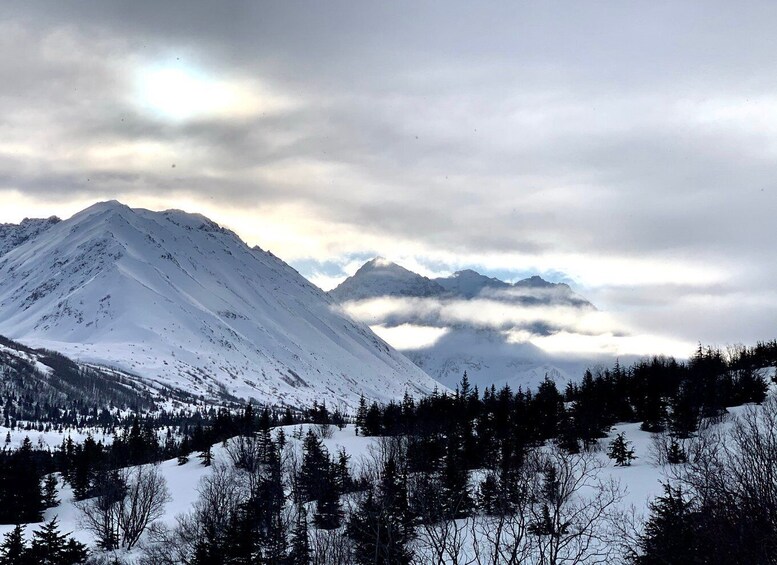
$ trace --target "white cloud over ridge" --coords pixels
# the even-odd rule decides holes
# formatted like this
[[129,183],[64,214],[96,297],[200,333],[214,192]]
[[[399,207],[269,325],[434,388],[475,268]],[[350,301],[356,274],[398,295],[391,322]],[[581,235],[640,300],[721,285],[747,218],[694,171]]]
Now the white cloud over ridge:
[[[132,206],[187,209],[205,214],[293,264],[338,263],[342,272],[299,270],[329,288],[354,269],[354,256],[382,255],[428,277],[470,267],[504,279],[517,272],[562,272],[582,295],[634,328],[688,342],[750,342],[773,337],[777,249],[772,243],[777,196],[776,59],[777,10],[768,3],[649,4],[638,8],[614,1],[594,5],[498,2],[483,7],[456,1],[444,5],[331,2],[325,6],[236,2],[214,8],[212,2],[174,0],[163,3],[66,4],[58,2],[11,3],[0,25],[0,220],[17,222],[26,216],[68,215],[97,200],[117,198]],[[444,316],[469,317],[450,306]]]
[[343,306],[350,315],[370,325],[378,334],[400,350],[415,350],[432,346],[449,331],[456,328],[473,328],[501,333],[509,343],[532,343],[550,354],[599,357],[673,355],[683,359],[693,352],[694,343],[648,333],[624,323],[611,314],[590,308],[562,306],[512,304],[488,298],[460,299],[382,297],[366,300],[347,302]]

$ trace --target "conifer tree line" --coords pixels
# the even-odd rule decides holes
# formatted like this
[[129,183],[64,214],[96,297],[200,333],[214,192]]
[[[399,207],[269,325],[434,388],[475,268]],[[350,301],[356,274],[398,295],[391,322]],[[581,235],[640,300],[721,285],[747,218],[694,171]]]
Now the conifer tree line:
[[[740,428],[740,450],[726,454],[715,450],[708,423],[721,417],[727,406],[764,401],[768,385],[759,370],[777,344],[723,351],[700,347],[687,363],[660,357],[586,374],[581,382],[560,391],[548,378],[534,391],[488,388],[481,394],[464,375],[454,394],[435,394],[418,400],[406,395],[402,402],[382,405],[361,401],[354,419],[358,435],[379,437],[370,463],[355,466],[344,451],[330,453],[324,443],[333,426],[344,427],[348,417],[317,402],[307,411],[256,409],[250,404],[238,412],[223,409],[200,414],[161,434],[157,424],[176,421],[173,414],[125,419],[108,447],[90,437],[80,444],[67,439],[54,451],[35,450],[27,439],[20,449],[0,451],[0,518],[8,523],[41,521],[43,508],[56,505],[57,476],[72,487],[76,500],[105,501],[107,525],[98,537],[99,548],[132,547],[140,537],[125,531],[115,493],[125,496],[132,479],[117,476],[116,469],[175,458],[184,464],[192,455],[211,467],[193,511],[180,518],[177,528],[153,527],[144,550],[146,563],[410,564],[450,562],[463,552],[470,552],[471,563],[581,563],[590,558],[613,563],[622,549],[612,535],[621,493],[617,485],[602,478],[600,461],[590,452],[615,422],[642,421],[644,430],[667,434],[666,460],[685,470],[653,504],[649,525],[626,551],[639,564],[666,562],[666,547],[679,543],[672,532],[685,532],[694,539],[692,558],[704,563],[736,563],[733,549],[758,538],[772,539],[777,528],[777,511],[763,510],[762,500],[770,501],[770,491],[758,482],[765,476],[777,486],[772,469],[777,468],[777,446],[759,440],[762,451],[745,465],[738,458],[761,427]],[[635,457],[626,443],[615,440],[610,446],[616,463],[626,465]],[[222,441],[229,460],[214,460],[211,446]],[[704,470],[732,469],[726,485]],[[758,469],[758,476],[734,489],[746,469]],[[291,442],[280,425],[298,425],[302,420],[314,425],[295,428]],[[715,561],[702,547],[714,547],[730,561]],[[754,563],[771,563],[765,555],[743,552]],[[681,509],[682,524],[667,518],[668,509]],[[732,527],[731,516],[739,516],[747,527]]]
[[45,523],[38,529],[34,531],[29,544],[25,537],[23,526],[17,526],[10,532],[5,535],[0,546],[0,565],[78,565],[86,562],[89,553],[85,545],[72,538],[60,532],[57,517]]
[[[144,418],[132,417],[115,426],[112,441],[108,446],[88,435],[82,442],[76,442],[68,435],[56,449],[35,447],[27,436],[18,449],[12,449],[7,441],[0,450],[0,524],[40,522],[44,508],[55,506],[52,493],[56,487],[55,472],[72,487],[75,500],[82,500],[93,496],[106,473],[119,468],[157,462],[178,457],[185,459],[195,453],[207,464],[211,445],[254,429],[259,421],[268,426],[296,423],[300,417],[288,409],[272,411],[266,407],[258,416],[252,405],[248,405],[238,413],[225,408],[192,418],[188,416],[172,426],[177,420],[165,414]],[[165,433],[159,434],[159,429],[166,429]]]
[[[465,466],[475,464],[502,447],[494,447],[509,438],[513,450],[555,439],[570,451],[579,450],[606,436],[606,432],[617,422],[642,422],[642,429],[651,432],[669,431],[675,437],[686,438],[695,432],[703,420],[723,416],[727,407],[763,402],[769,385],[760,368],[773,361],[772,352],[777,352],[777,344],[771,342],[752,348],[738,347],[724,353],[720,349],[699,347],[688,362],[680,362],[672,358],[658,357],[639,361],[628,367],[616,366],[595,372],[587,370],[579,383],[570,382],[562,393],[551,379],[546,378],[536,391],[514,391],[507,385],[499,390],[492,386],[481,393],[470,386],[466,375],[453,395],[434,394],[417,402],[407,396],[402,403],[377,404],[361,401],[355,419],[358,432],[366,436],[409,435],[429,444],[429,437],[449,436],[448,429],[455,425],[463,432]],[[441,446],[428,444],[418,449],[435,458]]]

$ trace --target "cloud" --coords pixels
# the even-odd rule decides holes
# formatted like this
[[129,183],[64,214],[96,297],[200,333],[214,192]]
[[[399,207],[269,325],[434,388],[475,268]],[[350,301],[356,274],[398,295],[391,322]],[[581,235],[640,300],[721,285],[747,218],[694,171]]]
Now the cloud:
[[371,328],[376,334],[396,348],[402,351],[410,351],[433,346],[436,342],[448,333],[450,329],[408,324],[404,324],[397,326],[387,326],[380,324],[371,326]]
[[543,351],[560,359],[567,357],[587,358],[591,360],[664,354],[684,358],[691,354],[694,348],[694,342],[650,332],[632,325],[610,314],[587,308],[540,305],[528,306],[487,298],[477,298],[469,300],[447,300],[432,298],[385,297],[345,303],[344,307],[349,314],[366,323],[384,339],[399,349],[410,351],[431,347],[452,330],[484,330],[499,335],[506,343],[535,345]]
[[[234,2],[217,7],[202,1],[62,4],[55,2],[10,3],[0,28],[0,221],[17,221],[25,216],[67,214],[97,199],[118,198],[132,205],[197,210],[236,230],[248,242],[271,250],[326,287],[355,270],[356,258],[382,254],[430,277],[471,266],[495,275],[559,272],[601,310],[674,339],[738,341],[771,329],[777,260],[772,227],[777,200],[777,141],[774,61],[777,9],[768,3],[737,6],[727,3],[640,6],[609,2],[594,5],[493,3],[486,7],[460,2],[438,5],[328,2],[326,7],[306,4]],[[726,289],[726,297],[705,298],[712,287]],[[335,263],[339,269],[318,269],[314,263]]]
[[408,323],[430,327],[464,326],[498,330],[512,330],[521,329],[541,334],[572,328],[576,332],[594,334],[612,330],[616,325],[615,320],[608,314],[592,309],[561,305],[527,305],[486,298],[475,298],[471,300],[404,297],[383,297],[364,300],[347,302],[342,305],[350,315],[371,325],[397,326]]

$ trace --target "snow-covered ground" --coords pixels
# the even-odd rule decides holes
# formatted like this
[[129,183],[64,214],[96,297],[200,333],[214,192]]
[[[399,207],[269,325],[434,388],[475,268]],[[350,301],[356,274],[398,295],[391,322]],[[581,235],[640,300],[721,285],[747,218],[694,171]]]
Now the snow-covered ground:
[[[601,440],[603,449],[595,455],[603,462],[602,478],[612,477],[620,483],[625,495],[620,505],[625,510],[633,506],[637,515],[646,515],[649,501],[662,492],[661,484],[670,478],[663,468],[655,463],[651,454],[652,434],[640,430],[638,422],[615,426],[610,433],[610,439],[622,431],[635,451],[637,458],[629,467],[617,467],[606,457],[606,448],[609,438]],[[204,467],[196,456],[192,455],[186,464],[180,466],[175,459],[162,462],[158,467],[166,480],[172,499],[166,507],[165,513],[161,521],[173,527],[177,516],[190,510],[198,496],[197,487],[204,476],[211,472],[212,468]],[[369,463],[378,451],[379,438],[356,436],[354,426],[350,425],[341,430],[332,426],[332,437],[321,440],[333,456],[342,448],[351,456],[350,465],[356,471],[361,464]],[[79,525],[79,513],[72,502],[72,492],[68,486],[61,489],[59,506],[46,510],[45,520],[58,516],[63,531],[70,532],[80,541],[92,545],[95,539]],[[310,425],[297,426],[287,426],[283,428],[289,446],[298,450],[302,440],[294,438],[305,434]],[[59,444],[62,435],[52,432],[40,435],[49,444]],[[225,447],[218,443],[213,449],[214,460],[226,459]],[[16,431],[12,435],[14,445],[23,439],[23,433]],[[0,535],[10,531],[13,526],[4,525],[0,527]],[[28,537],[39,524],[29,524],[27,528]],[[741,412],[745,407],[731,409],[732,416]],[[85,437],[73,435],[74,441]],[[33,442],[37,441],[36,436],[30,435]]]

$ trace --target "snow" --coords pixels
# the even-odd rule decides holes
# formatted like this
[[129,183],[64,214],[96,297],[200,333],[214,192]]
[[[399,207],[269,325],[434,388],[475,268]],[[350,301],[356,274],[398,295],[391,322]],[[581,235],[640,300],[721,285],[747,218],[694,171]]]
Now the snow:
[[[425,372],[448,387],[455,387],[466,371],[472,384],[480,387],[509,385],[513,388],[536,388],[548,375],[562,388],[567,381],[579,379],[587,368],[597,362],[612,363],[614,359],[590,356],[553,355],[524,340],[516,343],[507,327],[487,327],[472,320],[447,321],[439,315],[440,306],[467,311],[480,308],[478,301],[486,301],[490,309],[499,310],[502,304],[517,308],[552,307],[573,317],[577,312],[592,311],[594,307],[565,284],[548,282],[537,275],[512,284],[480,274],[470,269],[459,271],[448,277],[427,279],[394,263],[378,258],[364,264],[356,273],[330,292],[352,316],[370,325],[373,330],[406,355]],[[540,334],[553,330],[540,320],[523,329]],[[422,333],[436,338],[424,341],[415,338]]]
[[394,263],[379,257],[366,262],[353,276],[348,278],[329,293],[332,297],[341,302],[385,296],[407,296],[418,297],[437,296],[444,293],[445,289],[436,282],[406,269]]
[[[606,480],[612,476],[619,484],[625,496],[619,503],[619,509],[627,512],[631,510],[638,521],[648,517],[650,500],[662,493],[662,483],[672,480],[670,469],[657,464],[652,456],[652,434],[641,430],[639,423],[618,424],[610,431],[609,436],[599,441],[600,449],[595,455],[603,465],[600,478]],[[170,526],[175,526],[177,516],[190,511],[198,496],[197,488],[202,478],[212,472],[212,467],[204,467],[194,453],[186,464],[179,466],[176,458],[160,463],[158,468],[167,482],[171,498],[160,521]],[[374,462],[382,438],[357,436],[353,424],[341,429],[331,425],[331,437],[321,439],[331,456],[335,456],[342,447],[351,457],[349,464],[354,472],[362,465]],[[64,532],[73,532],[77,540],[93,545],[94,539],[90,534],[79,527],[79,510],[74,506],[70,487],[63,487],[60,492],[60,503],[56,508],[48,509],[45,514],[45,521],[57,516]],[[630,466],[617,467],[606,456],[607,445],[618,433],[623,433],[637,457]],[[307,424],[299,426],[283,426],[288,448],[300,454],[302,441],[309,428],[316,430],[316,426]],[[214,461],[228,461],[225,447],[220,443],[213,446]],[[732,418],[748,408],[744,406],[729,409],[731,416],[720,425],[728,427]],[[13,525],[0,525],[0,535],[12,530]],[[27,537],[41,524],[29,524],[27,528]],[[475,478],[479,475],[476,471],[473,475],[473,488]]]
[[0,257],[0,333],[29,345],[57,350],[77,361],[112,366],[152,382],[212,399],[230,396],[277,404],[309,405],[316,400],[353,409],[361,395],[378,400],[401,398],[406,391],[416,395],[432,392],[437,383],[363,325],[354,321],[327,295],[274,255],[248,246],[234,234],[202,216],[174,210],[159,212],[129,208],[114,201],[96,204],[11,249]]

